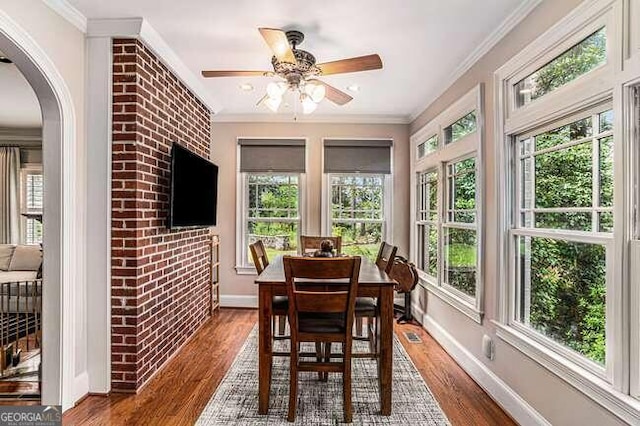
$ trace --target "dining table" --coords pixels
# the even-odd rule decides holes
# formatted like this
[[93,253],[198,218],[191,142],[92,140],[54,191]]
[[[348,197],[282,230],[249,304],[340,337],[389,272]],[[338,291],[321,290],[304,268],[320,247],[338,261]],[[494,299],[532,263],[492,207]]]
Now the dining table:
[[[363,257],[361,263],[358,282],[358,297],[371,297],[376,298],[379,312],[378,325],[376,329],[376,343],[379,396],[381,414],[387,416],[391,415],[393,355],[394,289],[396,282],[373,262],[367,258]],[[285,277],[282,255],[278,255],[256,278],[255,283],[259,288],[259,414],[268,414],[272,372],[273,350],[272,322],[274,296],[286,296]]]

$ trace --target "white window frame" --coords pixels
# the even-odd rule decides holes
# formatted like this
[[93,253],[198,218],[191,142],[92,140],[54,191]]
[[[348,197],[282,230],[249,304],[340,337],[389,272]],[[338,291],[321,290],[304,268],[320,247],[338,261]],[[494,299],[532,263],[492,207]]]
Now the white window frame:
[[[38,213],[43,214],[42,210],[38,211],[28,210],[26,204],[26,188],[27,190],[26,181],[28,175],[43,175],[43,169],[42,164],[34,163],[24,163],[20,170],[20,211],[21,215],[20,226],[20,239],[23,244],[26,244],[27,220],[29,219],[21,214],[28,213]],[[43,189],[44,187],[44,181],[43,183]]]
[[[249,173],[240,172],[241,156],[241,147],[237,144],[236,151],[236,252],[235,269],[237,275],[257,275],[256,267],[248,262],[249,250],[247,238],[248,232],[247,226],[248,222],[248,213],[249,203],[247,187],[247,177]],[[306,233],[307,223],[307,177],[306,173],[271,173],[275,175],[294,175],[298,176],[299,197],[298,201],[299,217],[299,235]],[[238,137],[238,140],[243,139],[305,139],[305,170],[309,169],[309,146],[307,138],[301,137],[273,137],[258,136],[254,137]],[[252,173],[253,174],[269,174],[270,172]]]
[[[495,99],[496,159],[495,174],[498,194],[510,194],[498,203],[498,227],[497,282],[505,283],[499,287],[499,306],[498,319],[494,322],[497,336],[626,422],[636,424],[640,422],[640,401],[634,397],[639,393],[640,373],[637,365],[640,360],[640,324],[631,324],[629,312],[637,312],[640,307],[640,282],[632,283],[628,276],[630,256],[628,241],[634,217],[631,213],[632,175],[631,158],[637,155],[637,142],[632,146],[629,131],[629,83],[640,76],[640,62],[625,61],[623,44],[628,42],[630,35],[623,10],[628,10],[628,0],[592,0],[584,2],[537,39],[517,54],[494,74]],[[611,238],[593,233],[582,233],[578,240],[607,245],[606,342],[607,347],[606,370],[599,373],[590,367],[587,359],[576,360],[573,353],[565,353],[536,336],[518,329],[513,323],[515,277],[512,276],[514,257],[510,219],[513,188],[510,181],[511,167],[511,137],[560,120],[565,117],[613,99],[614,117],[614,156],[616,163],[614,170],[614,231]],[[513,83],[544,65],[603,26],[607,28],[607,63],[522,107],[514,109]],[[542,230],[538,233],[542,236],[551,231]],[[636,298],[629,298],[630,291]],[[640,253],[639,243],[636,258]]]
[[[484,278],[483,269],[484,255],[483,220],[485,208],[482,195],[484,188],[483,154],[484,138],[484,92],[482,84],[472,89],[435,118],[420,129],[411,136],[411,193],[412,231],[410,235],[411,259],[416,263],[419,251],[418,242],[417,178],[419,173],[438,170],[438,209],[439,213],[438,236],[438,278],[434,277],[419,269],[420,284],[430,292],[481,325],[484,313]],[[446,197],[444,193],[446,188],[446,164],[459,161],[471,157],[476,157],[476,220],[475,225],[477,246],[476,283],[475,297],[470,296],[448,285],[443,285],[443,226],[446,222]],[[444,143],[444,129],[472,111],[476,111],[476,131],[446,145]],[[418,145],[429,139],[433,134],[438,134],[438,149],[418,159]]]
[[[332,213],[332,177],[349,177],[353,176],[366,177],[383,177],[383,193],[382,220],[376,220],[356,219],[352,222],[382,223],[382,241],[386,241],[390,243],[393,242],[391,214],[392,197],[391,196],[393,179],[391,174],[357,173],[324,173],[322,193],[322,205],[323,217],[321,230],[323,235],[330,235],[334,222]],[[340,220],[337,222],[344,222],[344,220]]]

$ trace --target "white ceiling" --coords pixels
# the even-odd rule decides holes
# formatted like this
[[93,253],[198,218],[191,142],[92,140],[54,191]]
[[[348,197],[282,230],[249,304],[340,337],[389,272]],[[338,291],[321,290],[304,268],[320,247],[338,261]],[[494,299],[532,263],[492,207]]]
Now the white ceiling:
[[[301,30],[307,36],[300,48],[314,53],[319,63],[378,52],[385,66],[382,70],[323,77],[326,82],[342,90],[354,83],[361,86],[361,91],[353,94],[354,100],[342,108],[324,100],[314,115],[382,115],[404,117],[414,115],[426,106],[428,100],[443,89],[456,69],[511,13],[528,0],[330,0],[320,1],[278,0],[193,0],[178,2],[174,0],[69,0],[87,19],[144,17],[191,70],[199,76],[201,69],[271,70],[271,53],[258,32],[257,27],[268,27]],[[255,107],[271,78],[228,78],[206,79],[204,85],[222,106],[219,116],[234,114],[272,114],[263,107]],[[251,83],[256,89],[251,92],[243,92],[237,87],[242,83]]]
[[[32,88],[23,75],[14,64],[10,64],[0,63],[0,128],[30,128],[41,127],[42,123],[41,111],[39,102]],[[1,51],[0,56],[4,56]]]

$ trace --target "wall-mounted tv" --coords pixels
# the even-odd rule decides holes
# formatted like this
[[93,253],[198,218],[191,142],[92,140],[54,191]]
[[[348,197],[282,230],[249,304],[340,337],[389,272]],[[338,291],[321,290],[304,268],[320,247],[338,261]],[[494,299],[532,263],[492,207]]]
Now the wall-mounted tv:
[[171,155],[170,202],[167,224],[167,228],[190,227],[204,227],[217,225],[217,196],[218,166],[175,143],[172,147]]

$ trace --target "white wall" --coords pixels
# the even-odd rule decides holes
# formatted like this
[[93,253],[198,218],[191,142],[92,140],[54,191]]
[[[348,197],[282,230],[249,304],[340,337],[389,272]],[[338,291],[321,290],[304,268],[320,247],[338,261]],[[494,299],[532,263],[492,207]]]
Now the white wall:
[[409,219],[408,205],[409,201],[409,174],[408,125],[396,124],[336,124],[314,123],[223,123],[214,122],[212,128],[211,160],[219,165],[218,226],[213,229],[221,237],[221,268],[220,272],[222,303],[236,305],[243,302],[257,306],[257,289],[254,283],[255,276],[237,275],[235,270],[236,236],[236,173],[237,137],[298,137],[307,138],[307,233],[320,235],[321,231],[322,155],[322,139],[327,137],[346,138],[393,138],[393,164],[394,171],[393,182],[393,244],[399,246],[399,254],[408,255],[409,241],[408,227]]
[[[63,158],[63,168],[73,168],[76,179],[73,193],[64,195],[72,198],[74,205],[65,207],[74,211],[77,218],[74,230],[67,230],[72,246],[66,256],[73,258],[66,261],[78,266],[73,273],[77,285],[72,296],[65,300],[71,300],[74,305],[66,307],[74,312],[75,322],[71,325],[74,335],[74,347],[69,358],[73,361],[72,371],[65,373],[70,375],[73,389],[63,388],[63,395],[66,394],[65,408],[88,392],[87,367],[86,297],[85,262],[85,238],[86,204],[84,195],[86,186],[85,111],[85,35],[39,0],[0,0],[0,10],[24,31],[46,55],[57,71],[70,95],[75,121],[75,158]],[[63,359],[62,363],[68,362],[68,359]],[[45,174],[47,157],[45,157]]]
[[[485,223],[484,269],[485,287],[484,320],[481,326],[431,293],[427,294],[424,288],[419,289],[419,303],[432,323],[426,325],[429,330],[447,330],[443,335],[438,336],[446,349],[468,361],[466,368],[475,379],[484,377],[486,381],[480,384],[494,392],[494,396],[504,394],[505,389],[488,377],[496,377],[523,399],[536,411],[553,425],[596,425],[601,426],[619,424],[623,422],[582,393],[495,336],[495,326],[491,323],[498,318],[498,297],[499,287],[504,284],[497,281],[497,263],[494,254],[498,253],[497,228],[496,220],[498,204],[504,195],[495,193],[495,133],[494,86],[493,73],[528,44],[580,4],[580,0],[564,0],[559,1],[544,1],[535,9],[528,16],[412,122],[410,134],[414,133],[479,83],[484,83],[485,139],[483,168],[487,171],[483,199],[486,206]],[[495,358],[491,361],[482,354],[482,337],[486,334],[491,336],[495,345]]]

